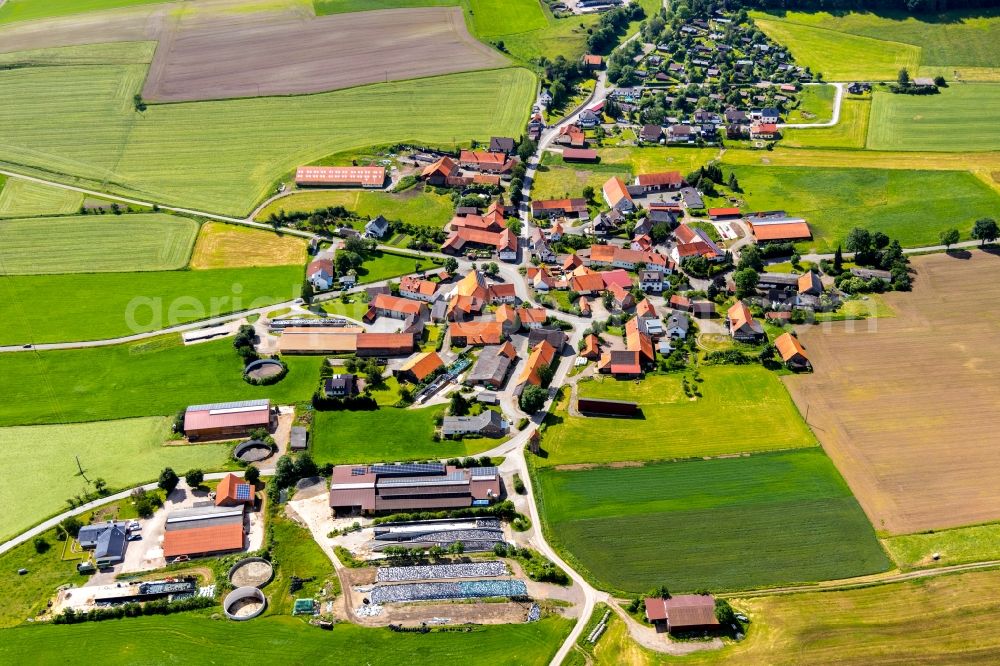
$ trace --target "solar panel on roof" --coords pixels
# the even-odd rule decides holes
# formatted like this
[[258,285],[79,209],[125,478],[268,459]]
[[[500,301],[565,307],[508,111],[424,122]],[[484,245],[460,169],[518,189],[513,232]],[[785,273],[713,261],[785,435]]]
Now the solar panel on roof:
[[445,472],[445,465],[438,463],[425,463],[421,464],[381,465],[375,465],[371,467],[372,472],[378,475],[385,476],[416,475],[439,474]]
[[236,500],[249,500],[251,496],[250,484],[239,484],[236,488]]
[[258,407],[271,404],[268,399],[253,400],[208,404],[194,405],[188,406],[186,411],[203,411],[250,407]]
[[360,476],[364,475],[368,473],[368,469],[363,467],[356,467],[351,469],[351,476]]

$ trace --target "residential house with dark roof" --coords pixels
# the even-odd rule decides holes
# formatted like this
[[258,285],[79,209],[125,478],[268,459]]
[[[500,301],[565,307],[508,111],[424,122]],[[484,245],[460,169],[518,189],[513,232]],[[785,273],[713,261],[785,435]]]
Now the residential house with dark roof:
[[364,236],[370,239],[381,239],[389,232],[389,222],[382,216],[380,215],[366,222]]
[[646,124],[641,128],[639,137],[642,142],[649,143],[659,143],[663,136],[663,129],[660,125],[652,124]]
[[514,138],[508,137],[491,137],[489,148],[489,151],[493,153],[502,153],[509,156],[513,154],[516,150],[516,143]]
[[346,373],[337,373],[328,378],[324,383],[324,394],[329,398],[345,398],[352,397],[357,391],[357,379],[354,374]]
[[503,437],[508,429],[508,425],[499,412],[487,409],[475,416],[445,416],[442,422],[441,433],[444,438],[452,438],[467,435],[495,438]]
[[511,343],[507,342],[502,345],[484,347],[472,368],[464,379],[464,383],[475,386],[479,385],[495,390],[500,390],[503,386],[508,374],[516,362],[516,351]]

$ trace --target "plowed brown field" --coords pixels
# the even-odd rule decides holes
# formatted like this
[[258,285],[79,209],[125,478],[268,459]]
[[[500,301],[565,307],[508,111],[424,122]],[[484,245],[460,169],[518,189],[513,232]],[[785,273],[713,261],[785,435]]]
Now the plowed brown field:
[[0,28],[0,53],[104,42],[158,41],[157,47],[142,94],[149,101],[172,102],[321,92],[379,82],[411,79],[466,71],[504,67],[509,60],[469,35],[460,7],[431,7],[374,11],[315,17],[310,9],[295,4],[264,6],[258,11],[241,10],[238,0],[205,0],[187,11],[179,11],[176,4],[155,5],[16,24]]
[[1000,347],[1000,255],[977,251],[960,258],[940,254],[913,258],[917,275],[913,293],[889,293],[885,299],[896,311],[898,317],[867,322],[846,322],[806,328],[799,335],[815,368],[814,374],[786,377],[786,386],[877,529],[897,534],[1000,519]]

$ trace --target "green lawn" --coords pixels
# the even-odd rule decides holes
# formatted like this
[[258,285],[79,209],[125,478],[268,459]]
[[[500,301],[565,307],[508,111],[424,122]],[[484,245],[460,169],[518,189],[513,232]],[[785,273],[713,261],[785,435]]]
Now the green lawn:
[[0,23],[31,20],[78,14],[100,10],[158,3],[165,0],[7,0],[0,8]]
[[182,347],[179,336],[164,336],[132,344],[84,349],[0,354],[0,394],[6,398],[0,406],[0,425],[68,423],[153,415],[172,415],[187,405],[247,399],[269,398],[280,405],[309,400],[317,386],[322,357],[287,357],[290,372],[280,383],[263,387],[251,386],[242,379],[242,362],[233,350],[231,338]]
[[51,274],[177,270],[187,265],[200,226],[191,219],[162,214],[136,214],[132,215],[75,216],[8,220],[0,223],[0,274]]
[[416,187],[399,194],[392,194],[384,192],[354,191],[300,191],[271,203],[257,215],[257,220],[265,220],[272,214],[282,210],[286,212],[307,212],[331,206],[343,206],[363,216],[372,217],[382,215],[390,220],[440,229],[452,219],[454,206],[450,196],[438,194],[432,191],[424,192],[422,188]]
[[696,383],[703,396],[692,402],[682,391],[682,374],[652,375],[639,383],[617,381],[610,378],[579,383],[579,396],[639,402],[644,418],[636,420],[568,416],[564,411],[552,418],[561,422],[547,427],[542,446],[549,454],[539,462],[545,466],[573,463],[606,463],[618,461],[659,460],[721,455],[745,452],[815,446],[816,440],[802,419],[777,376],[760,366],[714,366],[699,369],[704,382]]
[[376,251],[367,256],[362,266],[358,271],[359,283],[366,283],[377,282],[404,275],[432,269],[439,264],[429,259],[418,259],[411,257],[380,251]]
[[799,244],[801,248],[831,253],[855,226],[886,233],[906,247],[937,244],[940,230],[955,227],[967,233],[975,219],[993,214],[1000,203],[997,193],[970,173],[959,171],[918,171],[914,170],[807,167],[732,166],[744,192],[745,210],[769,210],[782,209],[805,218],[812,228],[813,240]]
[[0,190],[0,217],[29,217],[43,215],[60,215],[78,212],[84,196],[78,192],[45,185],[21,179],[13,178]]
[[332,411],[316,412],[313,430],[312,454],[319,464],[331,463],[339,464],[406,461],[471,456],[492,448],[502,440],[486,438],[472,438],[456,441],[434,442],[435,417],[443,412],[443,406],[418,409],[401,409],[390,407],[383,407],[374,411]]
[[[579,471],[538,470],[540,506],[547,530],[561,550],[603,587],[616,592],[641,593],[662,582],[671,592],[744,589],[855,576],[885,570],[890,565],[861,509],[828,457],[819,448],[732,458]],[[732,428],[745,431],[744,424],[730,421]]]
[[349,302],[345,304],[340,299],[324,301],[320,304],[321,309],[329,314],[343,316],[360,322],[369,309],[369,304],[361,300],[361,297],[357,294],[352,294],[350,298]]
[[[932,532],[892,537],[882,540],[892,558],[900,568],[907,569],[946,566],[979,561],[1000,560],[1000,523],[987,524]],[[940,555],[938,561],[933,559],[934,554]]]
[[14,628],[0,632],[0,661],[10,663],[31,655],[31,663],[39,666],[64,664],[68,652],[82,645],[101,654],[102,664],[115,665],[178,663],[191,662],[199,654],[213,663],[254,662],[274,662],[300,664],[329,661],[334,654],[338,664],[394,666],[401,663],[449,663],[489,666],[509,661],[515,645],[518,664],[542,666],[549,663],[573,625],[569,620],[553,617],[529,624],[476,626],[471,632],[394,633],[387,628],[364,628],[348,623],[338,624],[331,633],[309,626],[303,619],[286,616],[271,616],[244,623],[210,619],[209,613],[189,613],[168,616],[157,616],[107,622],[95,622],[72,626],[56,625]]
[[[1000,54],[996,47],[1000,37],[1000,15],[997,10],[987,8],[938,14],[874,13],[845,12],[834,15],[824,12],[809,13],[788,11],[779,17],[754,12],[753,17],[767,17],[767,22],[779,21],[792,31],[815,29],[883,41],[883,48],[891,51],[907,44],[919,51],[920,75],[932,76],[941,73],[950,79],[957,68],[965,79],[987,78],[993,80],[1000,65]],[[865,52],[856,57],[858,63],[864,63],[869,53]],[[827,54],[816,52],[815,57],[821,58]],[[893,78],[895,73],[889,72],[889,78]]]
[[791,123],[818,123],[829,122],[833,116],[833,105],[837,88],[831,85],[806,85],[798,95],[800,102],[799,106],[792,110],[788,115],[786,122]]
[[[169,433],[169,419],[162,417],[73,424],[0,428],[0,448],[4,453],[7,478],[0,486],[0,503],[7,508],[0,515],[0,540],[14,535],[51,515],[67,508],[66,499],[88,492],[88,484],[79,474],[75,459],[77,455],[88,479],[103,478],[111,488],[124,488],[155,480],[163,467],[171,466],[181,473],[192,468],[215,470],[223,468],[229,460],[227,447],[218,445],[164,446]],[[53,402],[60,402],[61,396],[53,396]]]
[[872,150],[939,151],[947,152],[970,151],[987,151],[1000,149],[1000,126],[986,109],[1000,108],[1000,84],[953,84],[936,95],[916,96],[876,92],[873,99],[867,147]]
[[480,38],[486,40],[506,35],[546,29],[549,24],[538,0],[469,0],[475,31]]
[[[268,599],[268,615],[291,615],[296,598],[318,598],[324,596],[334,596],[340,593],[340,582],[330,558],[313,538],[309,530],[288,518],[283,511],[270,511],[267,518],[273,541],[272,556],[278,564],[275,577],[266,588]],[[290,586],[293,576],[307,581],[299,591],[291,593]],[[325,588],[328,594],[321,593]]]
[[[52,547],[46,552],[38,554],[31,540],[0,555],[0,586],[4,591],[6,599],[0,610],[0,627],[5,628],[15,626],[36,615],[44,609],[48,600],[54,595],[58,587],[65,584],[83,585],[88,578],[75,572],[78,559],[62,557],[65,542],[57,541],[55,529],[40,535]],[[28,569],[29,575],[19,575],[17,571],[22,568]],[[4,630],[0,635],[8,633]]]
[[781,142],[782,147],[809,147],[862,149],[866,146],[871,100],[846,96],[842,101],[839,121],[834,127],[783,130]]
[[773,40],[788,48],[798,65],[810,67],[814,73],[821,73],[826,81],[879,80],[894,80],[899,70],[904,67],[915,73],[920,65],[921,47],[877,38],[853,35],[823,28],[814,27],[772,18],[765,19],[755,12],[755,21],[758,27]]
[[124,273],[95,273],[64,275],[9,276],[0,281],[0,319],[19,324],[0,329],[0,344],[15,344],[105,339],[162,329],[167,326],[203,319],[212,316],[292,300],[299,297],[304,270],[298,265],[247,269],[228,269]]
[[146,80],[146,64],[31,67],[0,71],[5,102],[0,108],[0,161],[18,164],[27,171],[65,174],[64,179],[192,208],[244,215],[296,166],[314,162],[328,155],[370,145],[403,142],[448,146],[497,135],[516,135],[522,130],[536,86],[536,77],[526,69],[514,68],[372,85],[322,94],[152,105],[143,113],[135,112],[132,98]]

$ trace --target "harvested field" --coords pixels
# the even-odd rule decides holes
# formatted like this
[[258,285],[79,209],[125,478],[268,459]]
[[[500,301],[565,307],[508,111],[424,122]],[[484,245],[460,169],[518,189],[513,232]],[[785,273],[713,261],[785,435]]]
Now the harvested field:
[[419,78],[441,74],[505,66],[507,59],[470,36],[460,8],[433,7],[356,13],[317,18],[303,15],[299,11],[216,15],[197,14],[180,20],[175,32],[162,38],[142,95],[151,101],[184,101],[327,91],[378,82]]
[[913,258],[917,274],[913,293],[887,293],[884,300],[896,310],[896,318],[834,324],[803,329],[800,337],[815,367],[813,374],[784,378],[800,410],[809,413],[809,422],[877,529],[896,534],[991,521],[1000,518],[1000,449],[996,445],[994,417],[1000,396],[1000,349],[996,344],[1000,307],[1000,255],[978,251],[951,256],[940,254]]
[[142,94],[148,101],[171,102],[323,92],[366,84],[505,66],[509,60],[470,35],[460,7],[429,7],[365,12],[318,17],[301,4],[287,2],[236,11],[238,4],[232,0],[200,2],[197,11],[178,12],[167,3],[95,15],[63,17],[0,28],[0,53],[93,43],[99,29],[102,41],[123,42],[158,41]]
[[83,195],[77,192],[49,186],[21,179],[11,178],[0,192],[0,217],[30,217],[40,215],[49,215],[70,214],[78,211],[83,200]]
[[189,266],[194,269],[203,269],[295,265],[305,264],[307,241],[299,237],[284,235],[252,228],[216,222],[209,222],[202,225]]

